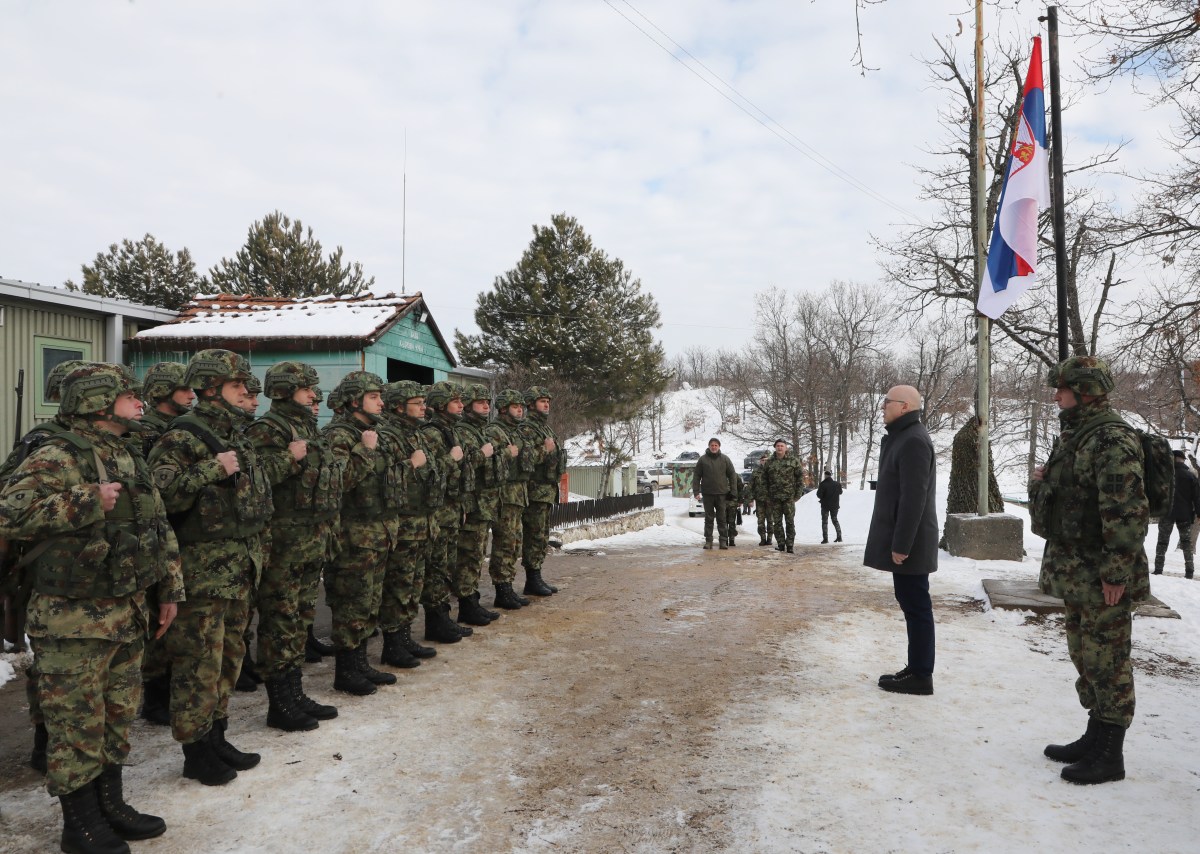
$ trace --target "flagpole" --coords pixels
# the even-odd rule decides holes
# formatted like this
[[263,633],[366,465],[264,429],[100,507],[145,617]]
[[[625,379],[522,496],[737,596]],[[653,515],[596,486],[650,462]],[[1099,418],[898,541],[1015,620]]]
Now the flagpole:
[[[975,173],[975,197],[973,201],[975,209],[975,278],[977,295],[983,285],[987,251],[985,222],[986,214],[984,184],[986,176],[986,143],[984,113],[983,22],[983,0],[975,0],[975,89],[976,95],[974,128],[976,156],[973,166]],[[989,448],[990,368],[990,319],[985,315],[977,311],[977,383],[978,469],[977,514],[981,516],[989,515]]]
[[1053,223],[1056,263],[1056,282],[1058,325],[1058,357],[1061,362],[1069,357],[1067,314],[1067,258],[1065,228],[1065,206],[1063,172],[1063,141],[1061,116],[1057,6],[1049,6],[1047,10],[1051,91],[1051,128],[1053,143],[1051,151]]

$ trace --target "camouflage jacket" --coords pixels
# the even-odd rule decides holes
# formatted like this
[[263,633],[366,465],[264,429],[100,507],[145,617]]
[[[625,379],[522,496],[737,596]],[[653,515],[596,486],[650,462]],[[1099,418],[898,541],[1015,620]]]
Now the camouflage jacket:
[[[566,468],[566,453],[554,431],[550,428],[546,417],[534,409],[528,413],[520,428],[530,447],[537,452],[541,459],[535,466],[529,479],[528,496],[530,502],[551,503],[558,503],[559,481]],[[556,443],[556,450],[548,453],[544,451],[544,440],[551,437]]]
[[765,467],[761,464],[754,468],[749,485],[749,489],[751,497],[755,502],[762,503],[769,501],[769,496],[767,490]]
[[[454,418],[445,413],[433,410],[421,428],[425,440],[437,455],[438,464],[446,474],[446,507],[460,514],[469,497],[475,490],[475,468],[470,459],[462,440],[461,418]],[[463,449],[463,458],[455,462],[450,452],[455,445]],[[444,518],[452,514],[442,513]]]
[[[15,540],[28,540],[30,558],[53,539],[91,529],[100,539],[93,537],[72,567],[75,573],[128,571],[129,566],[114,567],[112,560],[133,561],[151,568],[144,586],[128,595],[96,598],[77,598],[34,591],[29,600],[27,630],[30,637],[95,638],[129,643],[145,633],[149,625],[145,591],[152,583],[160,603],[180,602],[185,598],[178,543],[167,522],[166,510],[141,456],[130,450],[124,438],[95,427],[84,419],[64,419],[61,424],[82,437],[90,447],[88,454],[62,440],[45,441],[20,464],[0,492],[0,536]],[[96,464],[103,465],[105,479],[125,485],[123,492],[144,496],[137,504],[135,524],[114,523],[123,502],[107,514],[101,509]],[[88,554],[95,554],[95,562],[89,562]]]
[[[507,433],[483,416],[467,412],[460,423],[464,452],[475,467],[475,490],[464,505],[464,509],[468,515],[468,522],[489,522],[496,519],[501,485],[507,480],[508,458],[506,451]],[[490,442],[494,450],[490,457],[484,457],[482,447]]]
[[[385,452],[405,467],[407,477],[406,494],[398,523],[398,536],[405,540],[421,540],[437,534],[437,527],[432,517],[445,501],[445,472],[440,468],[437,453],[427,440],[420,425],[416,421],[398,413],[384,413],[376,426]],[[415,450],[423,450],[428,461],[419,468],[412,468],[410,457]]]
[[1042,560],[1039,585],[1043,592],[1077,605],[1103,605],[1102,581],[1114,585],[1125,585],[1132,602],[1143,600],[1149,595],[1148,561],[1143,547],[1150,520],[1144,486],[1143,455],[1140,440],[1130,429],[1120,425],[1102,426],[1084,437],[1083,444],[1076,448],[1072,436],[1090,420],[1111,411],[1110,403],[1101,399],[1060,412],[1062,431],[1045,466],[1045,478],[1030,485],[1031,528],[1047,540]]
[[796,456],[789,454],[781,458],[774,454],[759,467],[764,470],[766,494],[769,500],[780,502],[795,502],[804,494],[804,474],[802,464]]
[[393,461],[378,445],[374,451],[361,443],[362,432],[372,428],[354,418],[338,413],[323,430],[331,454],[342,463],[345,473],[341,529],[338,535],[343,544],[352,543],[357,547],[387,552],[395,543],[400,503],[403,499],[404,483],[403,469],[395,467]]
[[503,414],[493,424],[497,429],[497,435],[503,433],[502,453],[508,454],[506,447],[510,444],[518,447],[517,457],[507,456],[507,477],[500,490],[500,501],[505,504],[528,507],[528,481],[540,458],[535,449],[531,447],[522,432],[520,423]]
[[207,516],[215,504],[206,503],[215,490],[228,490],[246,511],[246,521],[211,518],[209,523],[236,521],[249,533],[194,542],[181,541],[185,587],[192,598],[245,599],[257,584],[263,564],[266,523],[270,515],[270,488],[255,451],[238,427],[242,421],[222,406],[206,400],[197,403],[191,414],[226,448],[237,452],[240,472],[229,477],[213,451],[203,439],[176,424],[163,435],[151,451],[149,465],[157,486],[178,530],[192,518]]
[[130,434],[130,441],[140,445],[141,452],[148,458],[151,450],[161,436],[165,433],[175,415],[166,415],[152,408],[147,408],[140,422],[142,429],[138,432]]

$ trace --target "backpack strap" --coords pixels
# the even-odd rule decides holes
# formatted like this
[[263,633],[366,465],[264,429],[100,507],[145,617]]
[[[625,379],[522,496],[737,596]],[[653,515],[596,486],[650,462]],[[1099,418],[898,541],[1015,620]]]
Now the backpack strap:
[[201,440],[214,455],[222,453],[228,449],[220,439],[205,425],[193,416],[185,415],[173,420],[170,425],[170,429],[179,429],[189,433]]

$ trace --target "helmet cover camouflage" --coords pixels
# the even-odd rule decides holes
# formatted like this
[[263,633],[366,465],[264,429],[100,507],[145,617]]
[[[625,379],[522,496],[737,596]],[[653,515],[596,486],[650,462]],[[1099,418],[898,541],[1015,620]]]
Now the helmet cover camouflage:
[[49,402],[57,402],[61,400],[61,383],[66,376],[76,369],[88,363],[82,360],[66,360],[54,366],[48,374],[44,391],[44,399]]
[[177,390],[189,387],[184,382],[187,368],[184,364],[176,362],[157,362],[147,370],[143,379],[143,393],[146,400],[157,402],[169,397]]
[[189,361],[184,381],[187,386],[197,390],[219,387],[228,381],[247,381],[252,375],[249,362],[241,355],[229,350],[216,348],[203,350],[195,353]]
[[488,386],[481,384],[474,384],[463,387],[462,399],[466,405],[470,405],[477,401],[487,401],[490,403],[491,396]]
[[503,411],[511,405],[525,405],[524,395],[518,390],[512,389],[505,389],[497,394],[496,403],[497,408]]
[[426,395],[426,403],[436,409],[444,409],[450,401],[456,398],[462,400],[463,395],[459,385],[446,381],[435,383]]
[[543,398],[550,399],[554,397],[547,388],[540,386],[531,386],[525,393],[525,401],[527,405],[532,406],[536,400]]
[[248,395],[257,396],[261,394],[263,390],[262,382],[256,376],[252,374],[244,381]]
[[345,375],[329,395],[328,406],[335,411],[348,408],[352,402],[361,402],[362,397],[369,392],[382,392],[384,388],[384,383],[381,377],[372,372],[364,371],[354,371]]
[[276,363],[267,370],[264,381],[264,390],[268,398],[274,400],[289,400],[298,389],[314,389],[318,387],[319,377],[315,369],[306,363],[288,360]]
[[403,405],[409,400],[416,398],[423,398],[425,393],[421,384],[410,380],[404,380],[385,384],[383,394],[385,406],[390,409]]
[[137,394],[141,393],[141,386],[130,370],[122,365],[103,363],[86,363],[67,374],[61,384],[62,399],[58,411],[63,415],[92,415],[111,408],[121,394],[129,392]]
[[1094,396],[1103,396],[1111,392],[1115,386],[1112,375],[1106,362],[1094,356],[1075,356],[1067,359],[1049,370],[1048,383],[1051,388],[1067,387],[1078,394]]

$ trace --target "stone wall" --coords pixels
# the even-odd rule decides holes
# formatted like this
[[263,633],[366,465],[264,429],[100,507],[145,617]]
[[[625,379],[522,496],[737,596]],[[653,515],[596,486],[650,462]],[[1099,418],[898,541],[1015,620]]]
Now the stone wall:
[[599,539],[639,530],[655,525],[665,524],[665,510],[661,508],[651,508],[565,528],[553,528],[550,533],[550,544],[558,548],[564,544],[584,540]]

